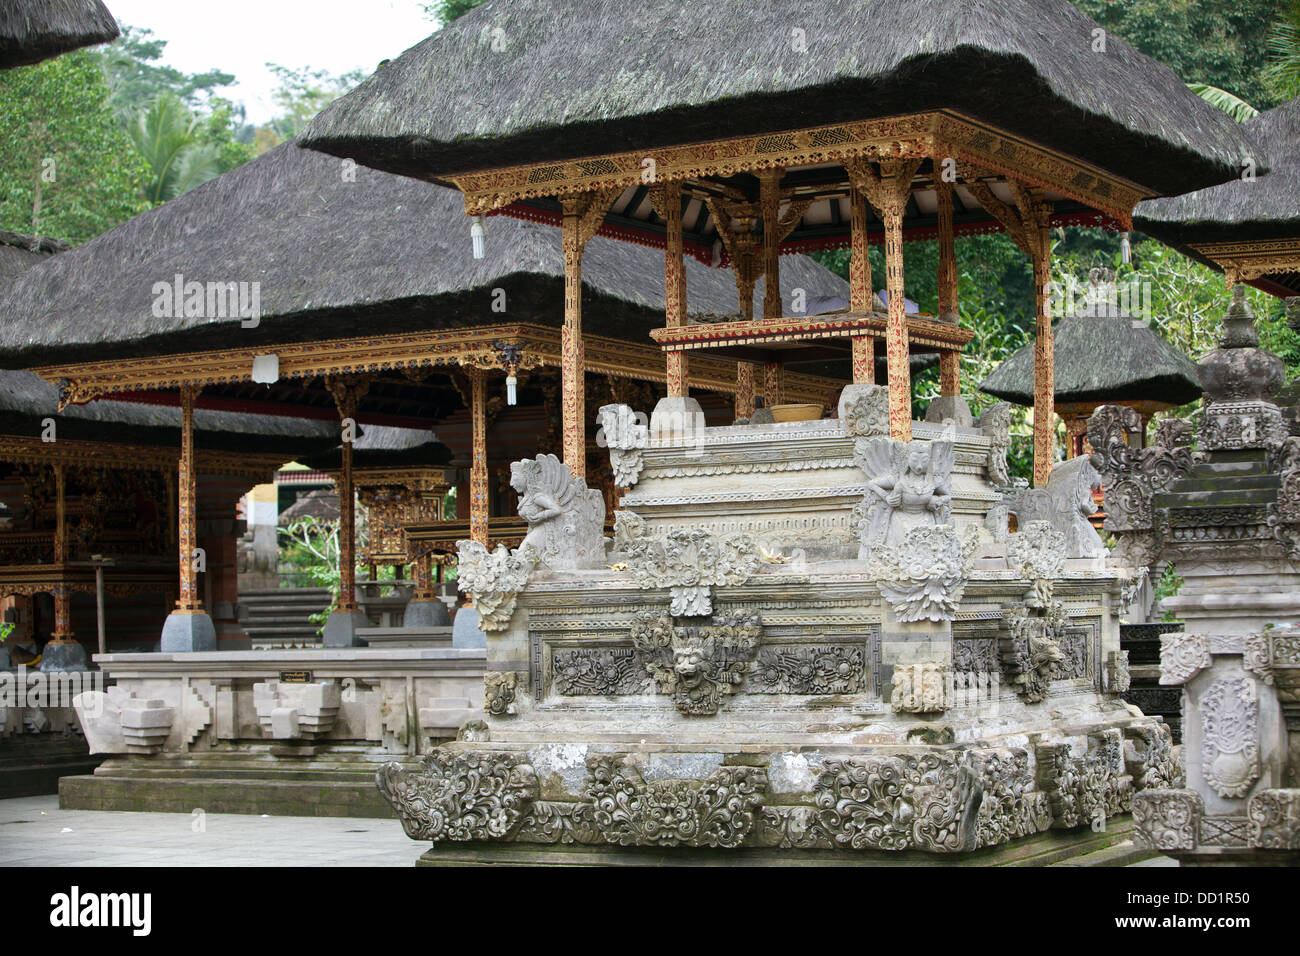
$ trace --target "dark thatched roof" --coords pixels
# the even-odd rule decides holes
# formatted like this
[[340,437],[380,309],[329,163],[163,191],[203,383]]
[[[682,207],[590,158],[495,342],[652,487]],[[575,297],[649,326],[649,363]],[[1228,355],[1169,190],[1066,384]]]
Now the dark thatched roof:
[[[353,470],[371,468],[436,467],[449,465],[453,457],[451,450],[426,430],[374,425],[367,425],[353,444]],[[342,467],[341,450],[337,447],[301,460],[302,464],[316,471],[336,471]]]
[[[1201,395],[1196,365],[1145,323],[1123,314],[1076,314],[1063,319],[1054,327],[1055,397],[1056,404],[1132,400],[1160,401],[1175,406],[1195,400]],[[1033,406],[1034,349],[1032,341],[1003,361],[978,387],[986,393],[1021,406]]]
[[1300,97],[1263,113],[1242,125],[1257,146],[1251,156],[1270,171],[1251,180],[1241,179],[1178,196],[1142,202],[1135,208],[1134,225],[1141,231],[1176,247],[1207,242],[1300,237]]
[[324,522],[337,522],[340,516],[339,501],[337,493],[332,489],[321,488],[313,490],[299,497],[279,515],[278,522],[279,526],[286,526],[303,519],[312,518]]
[[0,5],[0,68],[9,68],[33,64],[72,50],[113,40],[119,35],[118,25],[112,15],[100,0],[5,0]]
[[0,230],[0,282],[6,282],[25,272],[55,252],[65,251],[70,246],[59,240],[43,237],[36,237]]
[[[102,400],[57,411],[58,395],[56,387],[28,371],[0,370],[0,435],[40,436],[44,418],[55,419],[58,438],[151,446],[180,447],[180,408],[119,401]],[[274,453],[284,451],[286,461],[300,454],[325,450],[337,441],[339,425],[333,422],[237,412],[197,409],[195,413],[196,446],[201,449]]]
[[[714,0],[707,4],[685,0],[491,0],[405,52],[319,114],[304,133],[304,145],[421,179],[527,163],[547,162],[944,108],[948,107],[1123,176],[1165,196],[1221,182],[1232,176],[1247,142],[1234,121],[1187,90],[1175,73],[1110,35],[1104,53],[1093,52],[1095,23],[1065,0]],[[806,53],[793,42],[796,27],[806,34]]]
[[[338,159],[288,143],[29,271],[0,296],[0,368],[69,362],[523,321],[562,326],[564,265],[558,229],[500,216],[489,219],[486,258],[473,260],[469,224],[458,192],[357,166],[354,181]],[[649,343],[648,329],[664,324],[663,252],[597,236],[584,255],[584,326],[589,332]],[[153,284],[171,283],[179,272],[187,281],[260,282],[261,321],[257,328],[241,329],[240,319],[155,317]],[[692,313],[729,313],[738,309],[733,274],[687,259],[688,304]],[[782,258],[782,289],[803,288],[809,297],[847,297],[847,283],[804,256]],[[492,311],[494,288],[506,290],[506,313]]]

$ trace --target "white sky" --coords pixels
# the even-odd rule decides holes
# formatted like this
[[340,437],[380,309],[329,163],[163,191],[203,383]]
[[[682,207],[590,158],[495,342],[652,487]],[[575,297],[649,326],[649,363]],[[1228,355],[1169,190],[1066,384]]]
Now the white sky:
[[162,61],[184,72],[199,73],[214,68],[236,75],[236,84],[218,90],[219,94],[246,106],[248,123],[261,124],[273,114],[270,94],[277,84],[265,65],[266,61],[293,68],[324,69],[335,75],[359,67],[370,73],[384,58],[394,58],[435,31],[437,24],[425,17],[417,0],[107,0],[107,6],[121,23],[152,29],[156,38],[167,41]]

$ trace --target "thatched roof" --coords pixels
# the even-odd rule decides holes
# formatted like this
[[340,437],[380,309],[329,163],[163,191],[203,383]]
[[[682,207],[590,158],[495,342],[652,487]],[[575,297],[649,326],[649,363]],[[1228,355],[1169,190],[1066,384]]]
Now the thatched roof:
[[100,0],[6,0],[0,7],[0,68],[10,68],[32,64],[83,47],[111,41],[120,34],[114,17]]
[[43,237],[36,237],[0,230],[0,282],[5,282],[14,278],[36,265],[53,253],[65,251],[70,246],[59,240]]
[[[453,458],[451,450],[427,430],[375,425],[366,425],[353,445],[353,470],[363,470],[368,468],[437,467],[447,466]],[[342,468],[341,450],[336,447],[319,454],[301,459],[301,463],[314,470],[329,472]]]
[[1170,244],[1179,246],[1204,242],[1300,237],[1300,97],[1263,113],[1242,125],[1257,146],[1250,155],[1269,171],[1251,180],[1241,179],[1178,196],[1142,202],[1135,208],[1134,225],[1141,231]]
[[337,522],[340,516],[339,499],[337,493],[332,489],[314,489],[299,497],[278,516],[279,526],[286,526],[303,519],[312,518],[324,522]]
[[[1056,404],[1132,400],[1160,401],[1174,406],[1193,401],[1201,395],[1196,365],[1149,326],[1124,314],[1105,314],[1102,309],[1103,314],[1076,314],[1063,319],[1054,327],[1055,397]],[[983,392],[1018,405],[1034,405],[1034,347],[1032,341],[1003,361],[979,386]]]
[[[357,166],[353,182],[338,159],[286,144],[29,271],[0,296],[0,367],[34,365],[456,327],[519,321],[562,326],[564,265],[558,229],[499,216],[489,220],[486,258],[473,260],[469,227],[458,192]],[[663,324],[664,288],[662,251],[599,237],[588,243],[583,265],[586,330],[647,343],[649,329]],[[238,317],[224,319],[156,317],[154,283],[171,283],[179,272],[187,281],[260,282],[261,324],[246,330]],[[729,313],[738,309],[732,272],[686,261],[689,307],[693,313]],[[803,288],[809,296],[847,297],[847,283],[806,257],[789,255],[782,260],[782,289]],[[491,311],[494,288],[506,290],[507,312]]]
[[[57,411],[58,389],[27,370],[0,370],[0,435],[40,436],[44,418],[55,418],[58,438],[156,446],[179,447],[181,413],[179,408],[120,401],[102,400]],[[201,449],[270,452],[284,451],[286,461],[300,454],[327,449],[337,440],[339,424],[333,422],[237,412],[197,409],[195,413],[196,446]]]
[[[394,172],[426,178],[489,169],[950,108],[1119,174],[1166,196],[1223,181],[1232,176],[1247,141],[1234,121],[1190,92],[1174,72],[1109,35],[1104,53],[1093,52],[1095,23],[1066,0],[804,0],[714,0],[707,4],[685,0],[490,0],[405,52],[318,115],[305,132],[303,144]],[[795,28],[805,32],[806,53],[795,49]]]

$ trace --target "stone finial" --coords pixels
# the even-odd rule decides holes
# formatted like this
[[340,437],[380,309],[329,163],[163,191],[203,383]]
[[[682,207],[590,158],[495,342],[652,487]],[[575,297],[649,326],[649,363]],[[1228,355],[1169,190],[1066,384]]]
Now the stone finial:
[[1228,311],[1224,319],[1220,343],[1221,349],[1254,348],[1259,346],[1258,335],[1255,326],[1255,316],[1245,296],[1245,286],[1238,284],[1232,289],[1232,300]]

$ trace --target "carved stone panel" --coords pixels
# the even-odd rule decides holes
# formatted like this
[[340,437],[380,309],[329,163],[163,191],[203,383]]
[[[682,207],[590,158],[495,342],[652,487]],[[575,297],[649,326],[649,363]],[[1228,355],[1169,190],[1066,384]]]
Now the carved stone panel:
[[1206,782],[1223,798],[1245,797],[1259,776],[1259,710],[1254,681],[1245,677],[1225,677],[1217,680],[1205,691],[1200,702],[1202,763]]
[[865,669],[864,652],[861,646],[844,644],[826,645],[769,645],[761,648],[746,687],[747,693],[768,694],[798,694],[819,695],[860,693],[865,690]]
[[564,696],[594,695],[599,696],[628,695],[642,693],[649,682],[644,664],[632,648],[565,648],[554,651],[552,658],[552,680],[555,691]]

